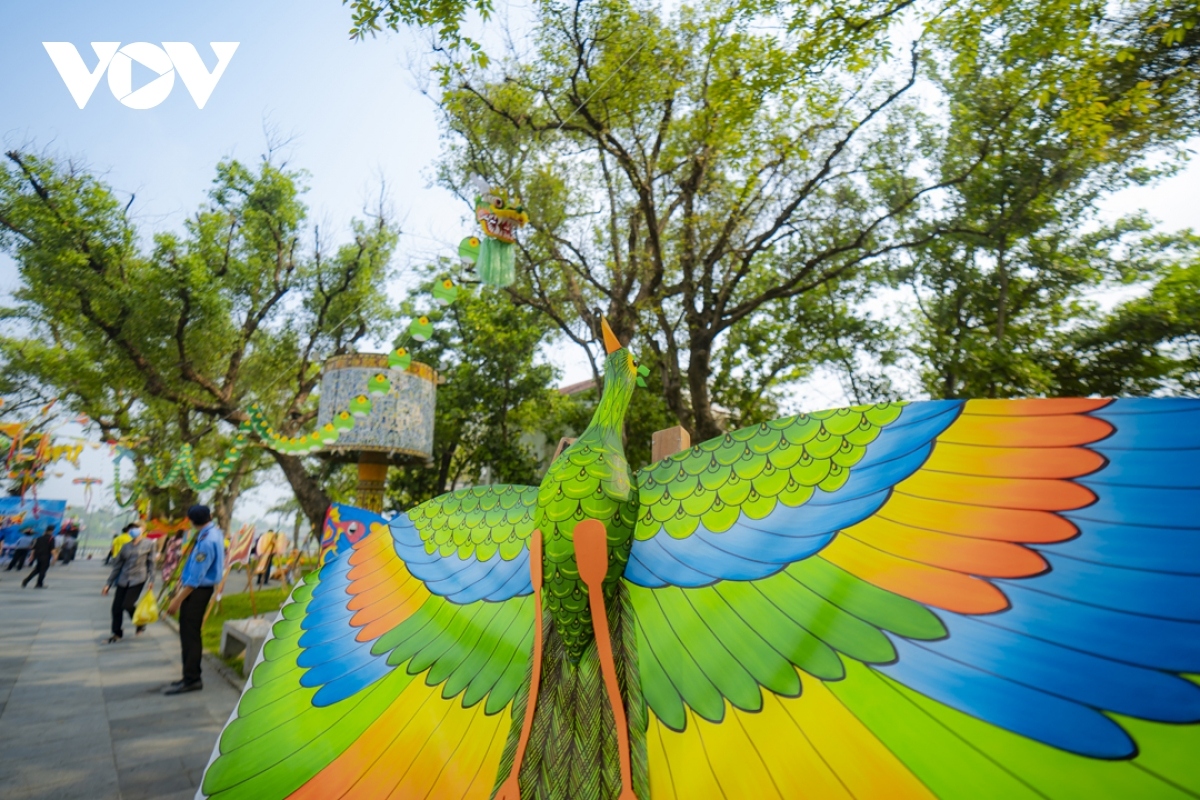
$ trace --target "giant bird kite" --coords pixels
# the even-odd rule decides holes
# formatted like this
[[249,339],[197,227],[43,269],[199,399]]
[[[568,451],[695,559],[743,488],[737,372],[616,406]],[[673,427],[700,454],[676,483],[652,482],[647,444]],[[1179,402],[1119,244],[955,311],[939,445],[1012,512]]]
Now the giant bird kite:
[[782,418],[714,438],[632,473],[623,454],[622,426],[642,368],[606,328],[605,392],[589,427],[552,465],[540,486],[480,486],[445,494],[389,521],[344,505],[331,509],[325,565],[292,594],[213,753],[200,794],[214,800],[290,798],[614,798],[1195,797],[1200,794],[1200,448],[1200,399],[981,400],[878,404]]

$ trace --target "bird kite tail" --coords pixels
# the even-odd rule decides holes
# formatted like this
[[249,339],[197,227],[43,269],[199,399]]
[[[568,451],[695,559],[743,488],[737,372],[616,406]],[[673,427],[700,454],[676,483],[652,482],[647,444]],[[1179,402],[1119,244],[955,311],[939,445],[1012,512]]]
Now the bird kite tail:
[[[534,665],[531,658],[525,675],[511,705],[511,720],[507,739],[500,760],[491,797],[495,798],[504,786],[513,770],[527,708],[530,700],[530,688]],[[540,750],[533,743],[545,737],[546,715],[540,714],[535,717],[520,775],[520,792],[523,800],[535,797],[548,796],[543,793],[534,794],[534,785],[543,783],[536,776],[540,769]],[[543,671],[551,653],[559,654],[562,648],[561,639],[554,633],[550,615],[546,613],[543,618]],[[545,698],[550,674],[543,672],[539,695]],[[539,762],[537,767],[533,766],[534,762]]]
[[[545,644],[542,681],[527,752],[520,774],[521,800],[560,800],[573,797],[594,797],[604,800],[617,800],[622,788],[619,755],[612,711],[609,705],[595,643],[590,644],[576,663],[570,663],[564,642],[549,614],[544,621]],[[650,798],[646,736],[648,718],[638,671],[637,642],[634,611],[626,586],[621,582],[605,593],[618,680],[625,703],[629,729],[634,791],[643,800]],[[513,721],[498,772],[497,791],[510,771],[528,696],[526,687],[513,699]]]
[[625,580],[618,580],[608,604],[610,627],[613,633],[614,655],[618,682],[624,699],[630,738],[630,751],[634,792],[640,798],[646,800],[650,798],[649,767],[647,747],[648,714],[643,692],[637,647],[636,613]]

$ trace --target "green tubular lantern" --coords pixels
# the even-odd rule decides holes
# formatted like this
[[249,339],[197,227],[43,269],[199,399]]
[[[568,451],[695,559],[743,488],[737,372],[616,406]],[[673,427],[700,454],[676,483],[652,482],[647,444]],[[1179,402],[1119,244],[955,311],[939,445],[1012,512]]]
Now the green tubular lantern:
[[393,369],[402,370],[407,370],[412,360],[411,354],[405,348],[401,347],[392,351],[388,357],[388,366]]
[[419,342],[424,342],[432,335],[433,327],[427,316],[422,316],[410,323],[409,329],[409,333],[412,338]]
[[[457,299],[458,291],[458,287],[448,278],[434,285],[432,290],[432,294],[436,302],[442,306],[447,306],[453,303]],[[461,253],[461,244],[460,246],[460,255]]]
[[372,406],[370,399],[365,395],[360,395],[351,400],[349,407],[349,411],[352,416],[356,418],[364,418],[370,414]]
[[381,372],[368,379],[368,392],[371,396],[378,397],[386,395],[390,390],[391,386],[387,376]]

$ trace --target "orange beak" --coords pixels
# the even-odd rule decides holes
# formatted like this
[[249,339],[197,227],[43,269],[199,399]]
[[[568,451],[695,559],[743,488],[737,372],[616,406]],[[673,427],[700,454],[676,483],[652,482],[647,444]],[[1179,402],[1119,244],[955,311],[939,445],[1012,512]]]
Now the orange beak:
[[602,317],[601,324],[606,350],[608,355],[622,348],[621,344],[609,326],[606,319]]

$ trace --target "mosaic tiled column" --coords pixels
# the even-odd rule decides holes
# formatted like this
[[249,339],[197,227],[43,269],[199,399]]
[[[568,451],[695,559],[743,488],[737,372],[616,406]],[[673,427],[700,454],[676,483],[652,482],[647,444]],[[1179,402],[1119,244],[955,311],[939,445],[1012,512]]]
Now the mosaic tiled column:
[[318,425],[328,423],[337,411],[347,408],[354,398],[368,394],[368,382],[374,375],[385,374],[392,387],[387,395],[372,398],[372,410],[366,417],[357,420],[353,429],[342,433],[337,442],[321,451],[323,456],[337,462],[352,462],[358,464],[357,506],[377,513],[382,511],[388,465],[406,462],[427,462],[432,453],[436,391],[436,373],[427,365],[414,362],[405,370],[390,369],[384,354],[351,354],[326,360],[322,377]]

